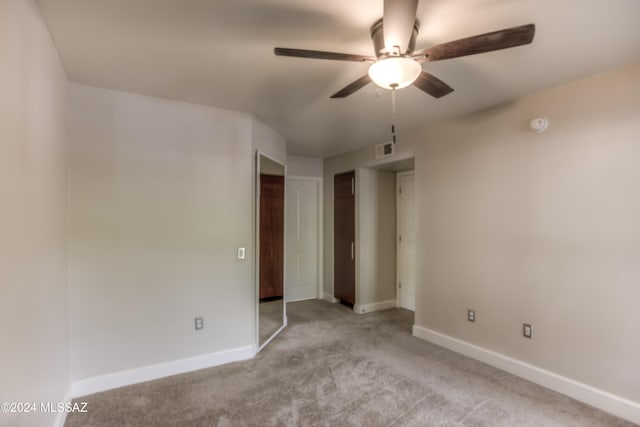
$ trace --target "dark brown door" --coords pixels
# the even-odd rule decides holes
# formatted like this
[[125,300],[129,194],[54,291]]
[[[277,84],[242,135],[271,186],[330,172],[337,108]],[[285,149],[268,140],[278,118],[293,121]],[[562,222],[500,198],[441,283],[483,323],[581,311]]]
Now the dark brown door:
[[260,225],[259,279],[260,299],[283,297],[283,286],[284,210],[284,176],[264,175],[260,174]]
[[345,303],[355,305],[355,171],[334,175],[334,297]]

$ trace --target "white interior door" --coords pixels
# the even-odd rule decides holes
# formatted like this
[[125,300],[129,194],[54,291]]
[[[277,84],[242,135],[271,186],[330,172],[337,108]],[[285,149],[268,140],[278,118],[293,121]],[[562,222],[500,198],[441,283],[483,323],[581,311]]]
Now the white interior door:
[[397,284],[398,306],[411,310],[415,310],[416,255],[416,229],[417,225],[415,199],[414,171],[398,172],[397,179],[398,194],[397,201],[397,226],[398,238],[397,267]]
[[287,302],[316,298],[319,280],[319,208],[320,180],[316,179],[289,177],[287,181],[285,202],[286,206],[286,245],[285,298]]

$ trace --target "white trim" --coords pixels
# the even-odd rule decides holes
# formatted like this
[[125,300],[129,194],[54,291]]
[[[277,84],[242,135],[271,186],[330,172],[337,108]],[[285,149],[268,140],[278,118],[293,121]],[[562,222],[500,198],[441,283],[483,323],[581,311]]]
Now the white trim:
[[[258,220],[259,198],[258,194],[259,188],[259,179],[258,175],[259,165],[259,152],[257,149],[254,158],[253,171],[254,175],[252,193],[252,215],[253,215],[251,240],[252,242],[252,250],[251,267],[253,276],[252,291],[252,300],[257,302],[258,298],[257,288],[258,286],[258,267],[259,269],[258,260],[259,253],[258,242],[259,225]],[[252,340],[257,349],[259,331],[258,318],[258,307],[254,306],[252,313]]]
[[324,299],[332,303],[338,303],[339,301],[339,300],[335,298],[332,294],[328,292],[324,292]]
[[287,178],[289,178],[297,180],[316,181],[322,181],[322,177],[301,176],[298,175],[287,175]]
[[318,281],[317,298],[322,298],[324,286],[324,249],[323,234],[324,230],[323,215],[324,186],[324,182],[323,178],[319,178],[318,185]]
[[[401,186],[400,183],[401,177],[406,176],[414,176],[414,202],[415,200],[415,170],[411,170],[407,171],[396,172],[396,194],[395,192],[396,200],[396,225],[395,223],[396,231],[396,273],[395,282],[396,296],[396,307],[401,307],[400,271],[399,267],[401,263],[400,244],[398,244],[400,233],[400,216],[401,218],[400,191]],[[403,307],[415,312],[415,293],[414,295],[413,304],[409,304],[409,307]]]
[[[64,427],[66,421],[67,413],[66,411],[60,411],[62,412],[58,412],[57,416],[53,424],[54,427]],[[72,398],[71,391],[71,386],[67,391],[63,400],[63,402],[68,403],[66,402],[71,402]]]
[[413,329],[413,335],[422,339],[503,370],[597,408],[636,424],[640,424],[640,403],[632,401],[586,384],[577,381],[524,362],[426,328],[414,324]]
[[[286,163],[283,163],[284,170],[283,207],[283,234],[282,263],[283,261],[282,269],[283,276],[282,303],[282,315],[283,323],[281,328],[273,335],[274,337],[280,333],[287,325],[286,298],[285,300],[287,284],[286,281],[287,261],[287,226],[286,228],[287,220],[286,197],[288,185],[287,167]],[[258,347],[258,353],[260,350]]]
[[250,345],[242,347],[174,361],[93,377],[87,378],[73,382],[71,389],[71,396],[75,398],[99,392],[134,384],[158,379],[187,372],[203,369],[228,363],[253,358],[256,354],[256,345]]
[[396,307],[396,299],[391,299],[393,300],[382,301],[374,303],[366,304],[355,304],[353,308],[356,313],[362,314]]

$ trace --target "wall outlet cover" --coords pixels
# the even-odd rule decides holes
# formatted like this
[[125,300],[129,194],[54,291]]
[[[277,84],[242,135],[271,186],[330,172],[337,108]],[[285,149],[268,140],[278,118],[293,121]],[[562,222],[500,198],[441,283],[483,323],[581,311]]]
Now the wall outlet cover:
[[468,308],[467,316],[467,320],[471,322],[475,322],[475,310],[469,309]]

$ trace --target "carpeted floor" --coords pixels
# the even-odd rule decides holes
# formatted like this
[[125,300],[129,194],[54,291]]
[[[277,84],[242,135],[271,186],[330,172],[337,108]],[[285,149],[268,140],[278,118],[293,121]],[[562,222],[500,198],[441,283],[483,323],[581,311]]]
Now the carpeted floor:
[[289,325],[269,346],[254,359],[92,395],[76,400],[88,402],[88,413],[70,413],[65,426],[225,426],[527,426],[629,426],[633,425],[605,413],[481,363],[459,355],[411,336],[413,313],[399,308],[357,316],[346,307],[315,300],[294,303],[287,305]]

